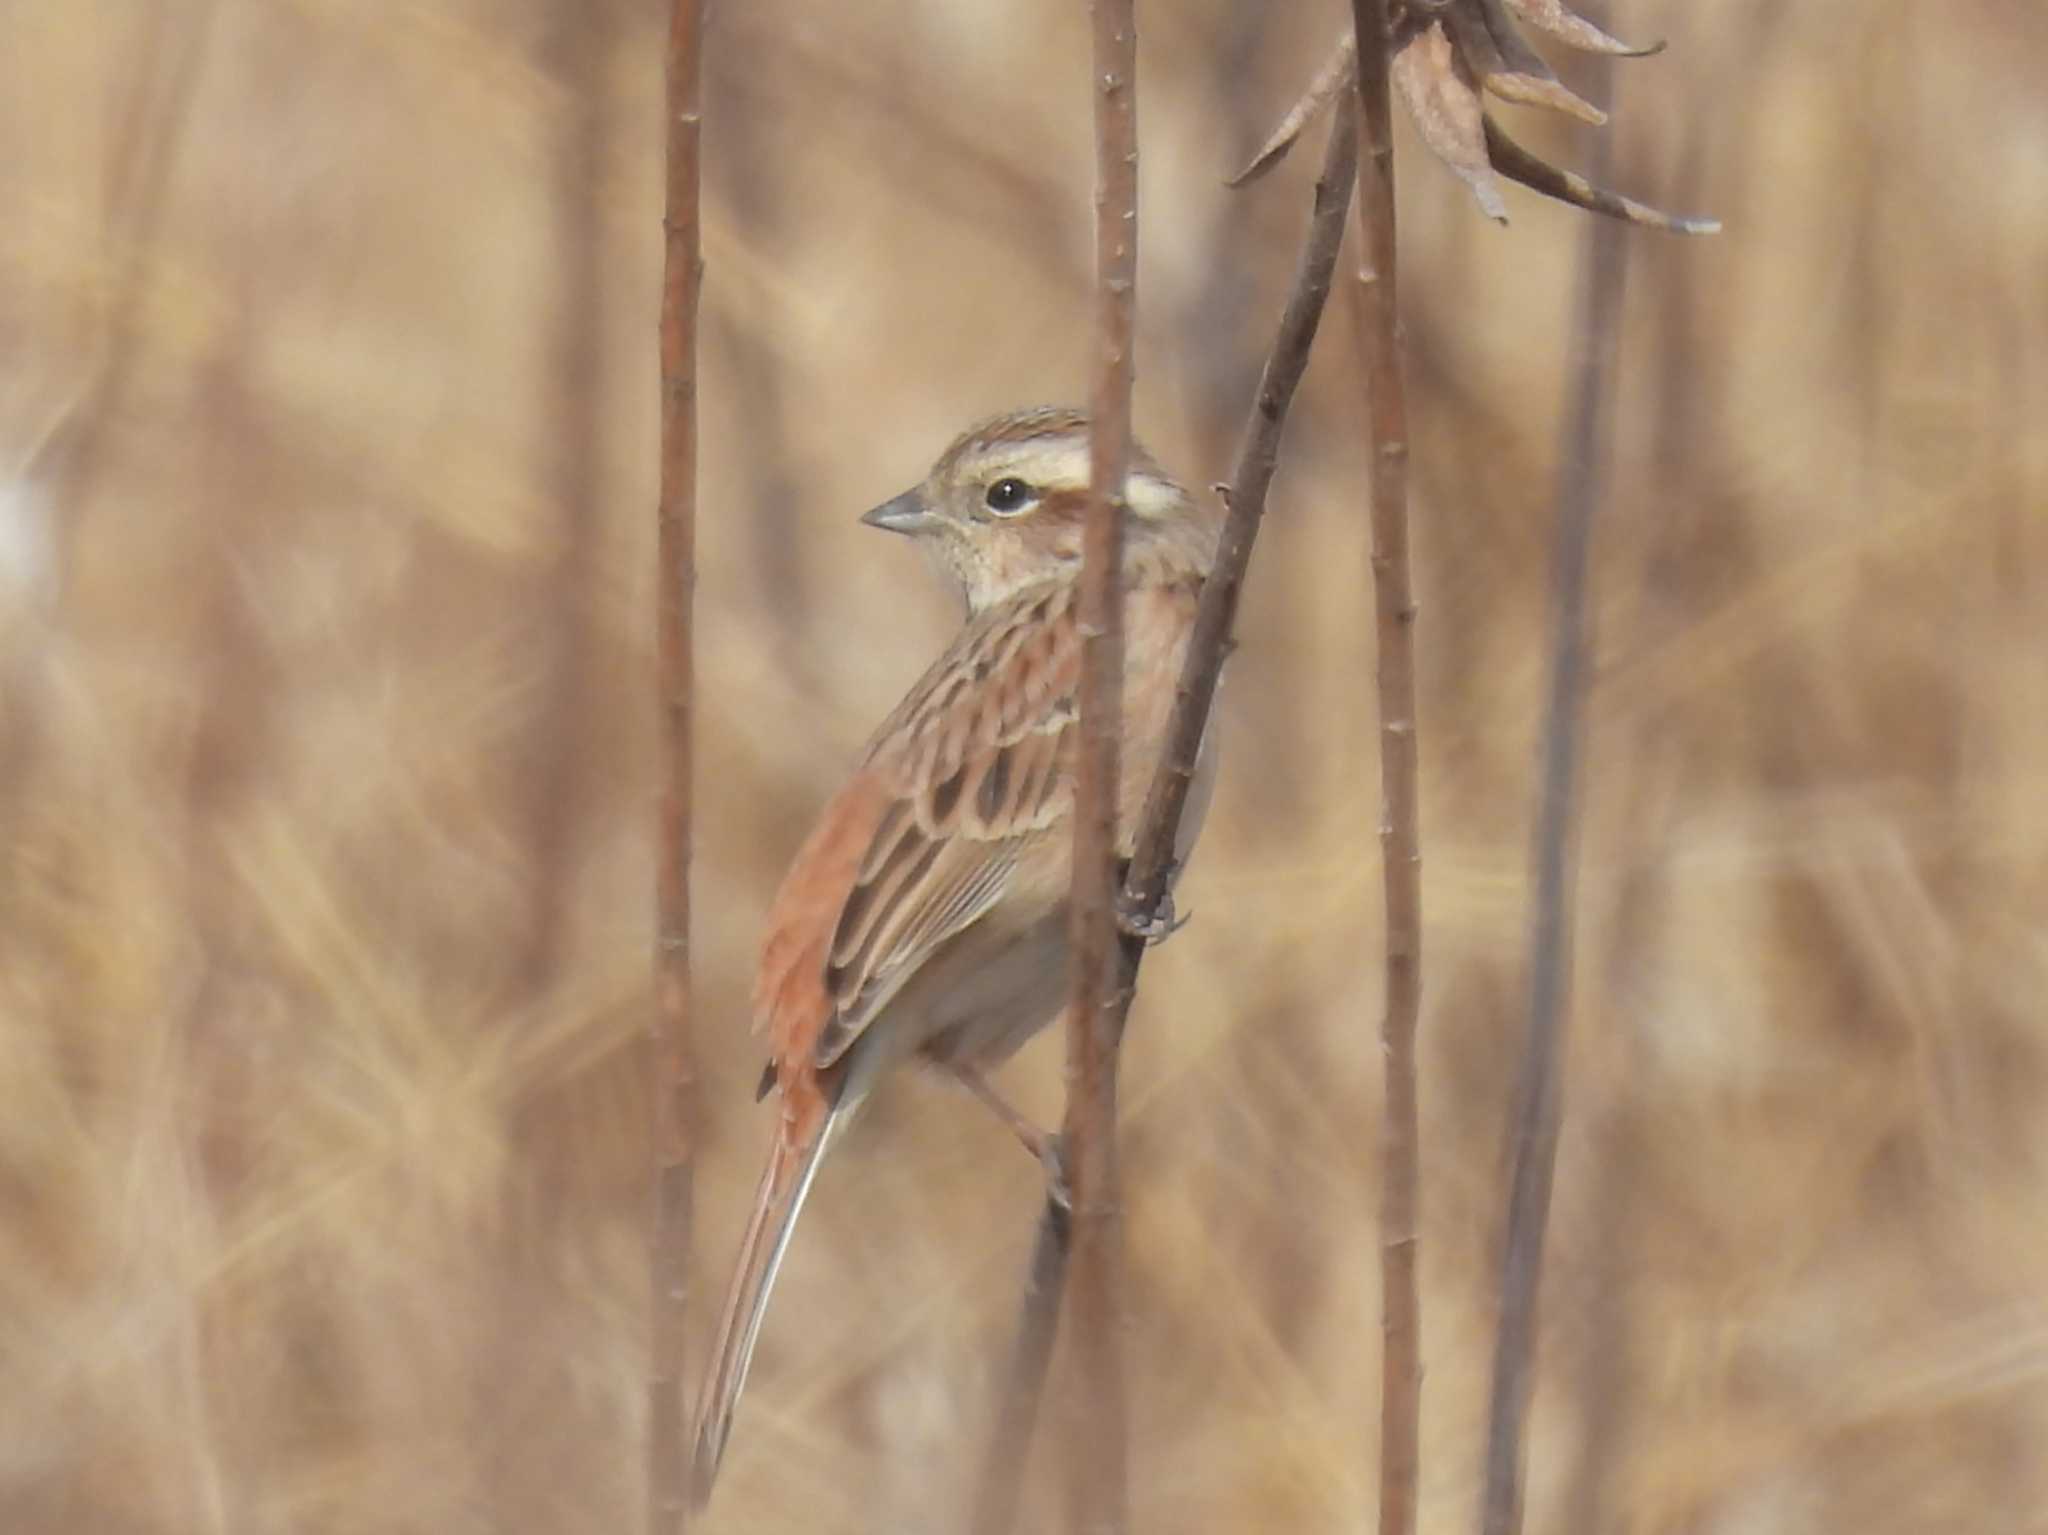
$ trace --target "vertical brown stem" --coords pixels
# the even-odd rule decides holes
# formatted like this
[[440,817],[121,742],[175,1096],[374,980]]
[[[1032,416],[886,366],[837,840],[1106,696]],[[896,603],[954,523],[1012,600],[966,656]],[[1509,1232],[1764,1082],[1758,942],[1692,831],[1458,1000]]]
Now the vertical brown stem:
[[[1560,1087],[1572,950],[1572,884],[1577,825],[1577,784],[1587,651],[1587,581],[1593,521],[1605,492],[1604,425],[1623,283],[1623,226],[1595,219],[1586,226],[1572,383],[1561,462],[1554,557],[1549,680],[1537,825],[1526,1030],[1513,1136],[1513,1166],[1504,1240],[1501,1311],[1495,1340],[1481,1528],[1485,1535],[1512,1535],[1522,1527],[1522,1446],[1533,1381],[1538,1292],[1559,1127]],[[1607,181],[1606,139],[1593,138],[1588,175],[1599,184]],[[1592,63],[1603,87],[1610,72],[1603,56]]]
[[1073,1214],[1072,1271],[1068,1297],[1074,1347],[1072,1525],[1107,1535],[1125,1528],[1127,1515],[1126,1432],[1120,1332],[1123,1279],[1123,1239],[1116,1141],[1117,1063],[1125,984],[1114,905],[1123,662],[1122,521],[1130,449],[1137,234],[1136,58],[1134,0],[1094,0],[1092,69],[1097,151],[1096,224],[1096,368],[1091,390],[1090,483],[1080,604],[1084,640],[1071,927],[1073,986],[1068,1026],[1068,1091],[1063,1148]]
[[689,881],[692,828],[693,591],[697,453],[696,356],[702,270],[700,212],[703,0],[672,0],[666,63],[666,138],[665,247],[660,336],[661,430],[657,570],[657,694],[661,785],[658,824],[652,1052],[655,1061],[647,1530],[653,1535],[678,1535],[688,1520],[687,1464],[682,1405],[688,1258],[692,1218],[692,1118],[695,1066],[690,1036],[691,992]]
[[1419,1446],[1420,1355],[1417,1274],[1419,1143],[1416,1042],[1420,995],[1421,919],[1414,646],[1415,604],[1410,581],[1406,492],[1409,446],[1398,309],[1390,86],[1390,0],[1353,0],[1361,132],[1357,189],[1364,255],[1357,313],[1367,386],[1382,794],[1381,832],[1385,899],[1384,1093],[1381,1203],[1380,1207],[1383,1335],[1379,1529],[1382,1535],[1412,1535],[1415,1525]]
[[[1338,106],[1299,263],[1240,440],[1216,562],[1203,590],[1167,733],[1167,746],[1150,788],[1122,898],[1132,912],[1159,912],[1172,874],[1173,850],[1232,630],[1239,598],[1277,464],[1286,418],[1303,375],[1332,283],[1351,195],[1356,155],[1355,104],[1347,100]],[[1070,1225],[1066,1209],[1050,1198],[1039,1227],[1017,1341],[1012,1354],[996,1431],[983,1467],[972,1528],[980,1535],[1002,1535],[1014,1525],[1022,1473],[1052,1340],[1065,1271]],[[1121,943],[1115,1027],[1119,1032],[1134,990],[1144,948],[1127,940]]]
[[1017,1334],[1006,1370],[1004,1390],[978,1479],[971,1528],[975,1535],[1007,1535],[1015,1526],[1044,1382],[1053,1350],[1071,1240],[1071,1213],[1054,1192],[1049,1192],[1040,1218],[1022,1302]]

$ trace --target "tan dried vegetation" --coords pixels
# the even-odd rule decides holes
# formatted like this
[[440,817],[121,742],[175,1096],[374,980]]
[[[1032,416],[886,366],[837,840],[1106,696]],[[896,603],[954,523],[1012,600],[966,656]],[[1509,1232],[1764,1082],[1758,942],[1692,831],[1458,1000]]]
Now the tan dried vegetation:
[[[618,1529],[638,1505],[644,1263],[659,17],[614,3],[25,0],[0,51],[0,1219],[0,1525],[13,1534]],[[1613,27],[1671,49],[1618,71],[1616,188],[1726,223],[1711,242],[1633,237],[1614,509],[1603,530],[1576,1008],[1529,1493],[1532,1531],[2025,1531],[2048,1509],[2048,323],[2045,13],[2022,0],[1635,0]],[[741,999],[762,905],[811,812],[952,621],[936,584],[853,515],[906,483],[966,414],[1081,394],[1088,349],[1089,149],[1082,8],[907,3],[719,8],[709,56],[698,966],[705,1122],[698,1275],[722,1273],[763,1138]],[[1128,1063],[1135,1510],[1151,1530],[1357,1529],[1373,1500],[1376,820],[1355,359],[1331,326],[1303,391],[1222,704],[1231,759],[1178,937],[1147,966]],[[1426,1530],[1472,1520],[1521,946],[1552,451],[1577,216],[1510,187],[1503,231],[1409,138],[1402,151],[1424,677]],[[824,1199],[796,1248],[716,1517],[727,1530],[948,1528],[1009,1327],[1039,1186],[1001,1129],[944,1087],[910,1080],[887,1093],[829,1173],[866,1199]],[[1146,12],[1139,425],[1161,456],[1200,483],[1222,474],[1294,252],[1312,155],[1237,193],[1221,186],[1323,58],[1341,10],[1190,1]],[[1568,122],[1495,105],[1547,161],[1577,159]],[[1052,1118],[1059,1052],[1047,1045],[1014,1068],[1010,1087]]]

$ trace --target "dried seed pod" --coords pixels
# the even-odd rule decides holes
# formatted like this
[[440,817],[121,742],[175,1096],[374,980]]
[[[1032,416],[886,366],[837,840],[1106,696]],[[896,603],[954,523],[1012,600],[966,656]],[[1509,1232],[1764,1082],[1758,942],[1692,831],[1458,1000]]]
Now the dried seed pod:
[[[1606,113],[1566,88],[1516,28],[1515,18],[1581,51],[1639,58],[1663,50],[1662,42],[1639,48],[1624,43],[1573,13],[1559,0],[1409,0],[1393,13],[1391,77],[1425,144],[1467,184],[1486,215],[1504,223],[1508,215],[1496,178],[1502,175],[1540,193],[1590,211],[1674,233],[1707,233],[1720,227],[1715,219],[1670,215],[1592,184],[1585,178],[1546,163],[1512,140],[1485,111],[1482,89],[1506,100],[1556,111],[1597,127],[1607,122]],[[1282,159],[1311,119],[1356,79],[1356,39],[1347,36],[1247,167],[1229,181],[1235,187],[1256,178]]]

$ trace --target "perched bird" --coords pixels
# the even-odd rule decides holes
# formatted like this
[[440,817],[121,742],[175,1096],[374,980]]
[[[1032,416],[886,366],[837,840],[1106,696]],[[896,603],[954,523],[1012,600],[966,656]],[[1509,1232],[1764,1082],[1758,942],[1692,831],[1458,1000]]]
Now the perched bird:
[[[1068,927],[1081,636],[1076,610],[1089,475],[1088,418],[1079,410],[1041,407],[974,425],[940,455],[923,483],[866,513],[863,522],[917,539],[965,597],[966,624],[871,739],[852,778],[829,802],[773,899],[753,993],[754,1023],[770,1040],[762,1091],[778,1093],[781,1115],[723,1310],[697,1412],[693,1479],[700,1505],[717,1472],[778,1267],[822,1158],[866,1095],[893,1066],[913,1058],[955,1076],[1042,1153],[1046,1141],[992,1091],[984,1075],[1059,1014],[1068,990]],[[1125,666],[1118,837],[1125,858],[1160,754],[1201,586],[1213,561],[1219,521],[1135,445],[1125,493]],[[1214,757],[1206,742],[1176,851],[1183,860],[1205,811]]]

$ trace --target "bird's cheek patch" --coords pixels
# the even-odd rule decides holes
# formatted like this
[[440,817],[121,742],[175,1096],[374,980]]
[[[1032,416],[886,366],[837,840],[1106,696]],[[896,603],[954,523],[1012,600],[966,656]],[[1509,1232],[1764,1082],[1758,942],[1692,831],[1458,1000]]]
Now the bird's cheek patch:
[[1184,502],[1183,496],[1177,487],[1138,472],[1127,481],[1126,491],[1128,503],[1135,515],[1146,520],[1160,520],[1173,514]]

